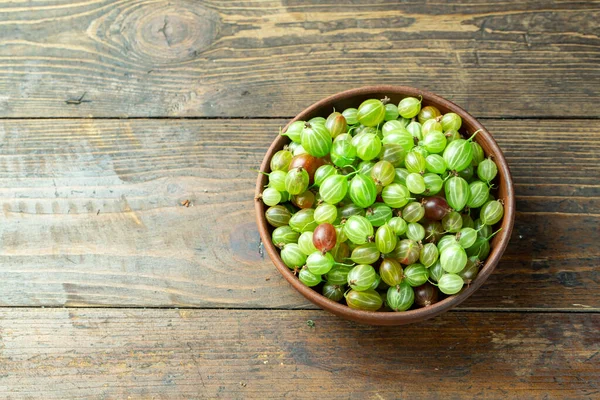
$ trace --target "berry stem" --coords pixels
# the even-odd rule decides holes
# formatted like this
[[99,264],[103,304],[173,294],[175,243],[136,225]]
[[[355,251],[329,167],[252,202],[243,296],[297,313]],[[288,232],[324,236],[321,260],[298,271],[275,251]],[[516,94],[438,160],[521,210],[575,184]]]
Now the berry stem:
[[466,140],[468,141],[472,141],[479,132],[483,130],[481,129],[479,129],[473,133],[469,139]]

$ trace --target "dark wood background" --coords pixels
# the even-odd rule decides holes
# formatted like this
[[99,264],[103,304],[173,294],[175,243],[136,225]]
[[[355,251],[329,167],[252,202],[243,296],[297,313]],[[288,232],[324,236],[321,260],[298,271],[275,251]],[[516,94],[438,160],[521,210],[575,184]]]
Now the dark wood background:
[[[20,1],[0,0],[0,397],[10,399],[122,398],[349,398],[364,399],[427,398],[600,398],[600,2],[596,1],[239,1]],[[253,201],[255,170],[279,128],[310,103],[344,89],[380,83],[409,85],[431,90],[458,103],[481,120],[499,142],[514,174],[518,211],[512,240],[498,268],[484,286],[459,308],[427,322],[399,328],[373,328],[343,321],[316,309],[286,283],[262,251],[254,220]]]

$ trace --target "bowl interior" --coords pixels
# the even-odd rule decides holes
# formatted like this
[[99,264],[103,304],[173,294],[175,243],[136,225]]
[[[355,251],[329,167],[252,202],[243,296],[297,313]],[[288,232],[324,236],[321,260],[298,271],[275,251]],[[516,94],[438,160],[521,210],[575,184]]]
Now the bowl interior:
[[[373,86],[342,92],[324,99],[312,105],[296,116],[288,125],[297,120],[308,120],[316,116],[327,117],[334,109],[340,111],[351,107],[356,108],[366,99],[387,97],[395,104],[405,97],[423,97],[423,106],[430,105],[437,107],[442,113],[453,112],[461,116],[463,123],[459,132],[471,134],[479,130],[475,139],[482,147],[487,157],[492,155],[498,167],[498,181],[497,197],[505,202],[505,214],[501,224],[501,230],[491,241],[491,251],[477,278],[457,295],[450,296],[431,306],[402,312],[372,312],[356,310],[328,299],[300,282],[281,260],[277,248],[272,244],[270,234],[271,230],[264,216],[265,206],[261,201],[256,201],[257,223],[264,246],[275,265],[285,278],[311,302],[343,318],[375,325],[399,325],[418,321],[433,317],[459,304],[471,295],[489,276],[497,264],[509,241],[514,221],[515,204],[513,187],[509,169],[502,153],[496,142],[486,129],[474,118],[461,108],[449,101],[426,91],[408,87],[396,86]],[[278,136],[269,148],[261,166],[261,171],[270,172],[269,163],[273,154],[283,148],[290,140],[284,136]],[[261,193],[268,180],[265,175],[259,174],[256,190],[257,195]]]

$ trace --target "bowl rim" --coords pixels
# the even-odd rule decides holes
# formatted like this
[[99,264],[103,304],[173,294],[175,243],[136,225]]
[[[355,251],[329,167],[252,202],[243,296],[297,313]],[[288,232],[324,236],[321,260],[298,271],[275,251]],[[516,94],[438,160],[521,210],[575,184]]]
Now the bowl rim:
[[[460,115],[463,120],[480,131],[477,135],[491,148],[499,170],[499,174],[505,186],[506,194],[504,199],[505,211],[500,231],[495,239],[495,243],[476,279],[459,293],[448,297],[430,306],[401,312],[388,312],[356,310],[327,298],[299,281],[293,273],[283,262],[276,247],[272,243],[267,221],[264,216],[265,204],[258,199],[266,182],[266,176],[262,173],[258,174],[255,192],[255,203],[256,219],[260,236],[264,247],[278,270],[289,283],[308,300],[319,307],[343,318],[372,325],[399,325],[416,322],[434,317],[460,304],[475,292],[488,278],[496,267],[510,240],[516,212],[514,190],[511,173],[502,151],[492,136],[482,124],[466,111],[451,101],[428,91],[407,86],[377,85],[346,90],[327,97],[316,102],[305,109],[288,122],[283,131],[292,123],[299,120],[306,120],[322,108],[336,102],[355,97],[368,95],[379,96],[384,93],[405,96],[422,97],[424,103],[445,108]],[[270,172],[270,161],[273,154],[284,146],[289,139],[279,134],[267,151],[260,167],[261,172]]]

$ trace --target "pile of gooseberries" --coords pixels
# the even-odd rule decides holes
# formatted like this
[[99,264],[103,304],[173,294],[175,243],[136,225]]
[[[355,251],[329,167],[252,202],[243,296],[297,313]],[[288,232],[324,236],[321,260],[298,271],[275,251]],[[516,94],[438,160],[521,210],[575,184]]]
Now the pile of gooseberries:
[[271,157],[267,185],[259,197],[267,207],[264,217],[272,227],[272,242],[280,251],[281,258],[303,284],[320,292],[326,297],[355,309],[373,311],[400,311],[429,306],[448,296],[455,295],[474,280],[489,254],[493,227],[503,219],[504,201],[493,196],[494,181],[499,171],[492,157],[486,157],[482,148],[474,139],[478,132],[461,131],[462,118],[454,112],[443,113],[432,105],[422,107],[422,100],[406,96],[397,106],[388,100],[368,99],[357,108],[349,108],[340,113],[334,110],[327,118],[316,117],[306,121],[295,121],[281,134],[290,138],[290,143]]

